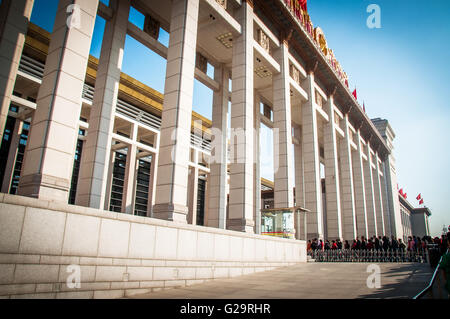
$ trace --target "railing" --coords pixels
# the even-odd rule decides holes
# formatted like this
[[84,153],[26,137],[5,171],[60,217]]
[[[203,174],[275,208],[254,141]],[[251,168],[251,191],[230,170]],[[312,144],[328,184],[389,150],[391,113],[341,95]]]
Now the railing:
[[19,66],[19,70],[40,80],[42,80],[44,72],[44,69],[45,65],[38,61],[32,58],[25,55],[22,55]]
[[[439,271],[441,262],[442,262],[443,257],[442,255],[435,270],[428,286],[417,295],[414,297],[413,298],[414,300],[423,298],[426,294],[430,294],[431,299],[432,298],[434,297],[433,288],[434,284],[437,282],[439,282]],[[447,250],[447,253],[449,253],[449,250]]]
[[308,252],[308,255],[317,262],[374,262],[378,263],[382,262],[397,263],[408,263],[412,262],[421,263],[428,263],[428,250],[416,251],[409,251],[400,249],[380,250],[334,250],[330,249],[328,250],[315,250]]

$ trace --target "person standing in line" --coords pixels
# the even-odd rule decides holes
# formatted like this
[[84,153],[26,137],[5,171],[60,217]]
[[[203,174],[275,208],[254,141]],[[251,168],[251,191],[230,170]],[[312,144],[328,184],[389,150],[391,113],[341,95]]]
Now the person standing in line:
[[392,248],[393,250],[397,250],[398,248],[398,242],[395,237],[395,236],[390,237],[392,238]]
[[337,244],[335,240],[332,241],[331,249],[333,250],[337,250],[338,248]]
[[386,251],[389,249],[389,240],[385,235],[383,238],[383,250]]
[[439,266],[439,268],[442,272],[443,277],[446,283],[445,288],[447,292],[448,296],[447,296],[450,300],[450,233],[447,233],[446,240],[447,248],[447,252],[443,255],[442,260]]
[[359,250],[361,249],[361,242],[359,238],[357,238],[356,245],[356,249]]
[[366,250],[367,246],[367,244],[366,240],[364,236],[361,236],[361,248],[359,249],[364,250]]
[[404,251],[406,247],[402,240],[403,239],[399,239],[399,249],[403,251]]
[[368,251],[369,250],[373,250],[374,246],[373,241],[374,240],[370,239],[369,240],[366,247]]
[[412,252],[413,251],[415,250],[415,243],[411,236],[409,236],[408,239],[408,251]]
[[349,240],[345,240],[344,247],[345,250],[349,250],[350,249],[350,245],[348,241]]
[[337,244],[337,248],[338,250],[342,250],[342,243],[340,239],[337,239],[336,244]]

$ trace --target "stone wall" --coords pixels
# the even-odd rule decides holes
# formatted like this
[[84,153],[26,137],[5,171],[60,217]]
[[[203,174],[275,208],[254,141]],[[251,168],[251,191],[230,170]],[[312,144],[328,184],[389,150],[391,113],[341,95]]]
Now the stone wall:
[[[306,242],[296,241],[183,224],[104,211],[23,197],[0,194],[0,298],[116,298],[174,287],[180,287],[218,278],[226,278],[263,271],[306,261]],[[66,284],[70,271],[69,265],[78,265],[81,272],[81,288],[71,290]]]

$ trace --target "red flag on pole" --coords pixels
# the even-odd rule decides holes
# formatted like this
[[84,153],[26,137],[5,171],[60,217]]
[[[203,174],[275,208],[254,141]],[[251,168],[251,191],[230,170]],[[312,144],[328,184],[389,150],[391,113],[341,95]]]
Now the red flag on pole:
[[399,190],[400,196],[401,194],[404,198],[403,188]]
[[301,8],[303,9],[301,10],[307,11],[307,0],[299,0]]
[[405,193],[404,196],[405,199],[407,199],[407,193]]
[[355,98],[356,100],[357,98],[357,92],[356,87],[352,94]]
[[416,198],[416,200],[420,201],[422,198],[420,193]]
[[423,205],[424,204],[424,200],[422,198],[419,203],[419,205]]

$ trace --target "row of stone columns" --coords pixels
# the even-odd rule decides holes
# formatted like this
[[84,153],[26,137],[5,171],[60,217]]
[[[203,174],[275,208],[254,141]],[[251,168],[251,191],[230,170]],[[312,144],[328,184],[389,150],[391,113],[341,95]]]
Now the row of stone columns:
[[[293,126],[296,143],[293,148],[292,132],[289,49],[283,41],[273,55],[280,65],[280,72],[273,75],[273,94],[275,173],[274,201],[276,207],[304,206],[312,212],[308,214],[308,238],[324,238],[325,232],[330,237],[350,239],[360,236],[385,233],[388,222],[397,222],[388,212],[395,209],[385,200],[388,193],[383,191],[393,183],[396,174],[391,172],[388,186],[381,177],[381,170],[387,176],[386,168],[381,168],[376,154],[372,157],[369,141],[367,145],[367,161],[364,162],[360,130],[356,131],[356,151],[352,150],[351,130],[348,115],[344,115],[344,137],[339,139],[336,133],[337,124],[333,96],[328,96],[326,108],[329,118],[324,128],[325,185],[326,191],[326,222],[324,218],[318,122],[314,73],[310,71],[303,84],[310,99],[301,106],[302,119],[301,126]],[[254,89],[254,15],[252,2],[244,0],[234,16],[241,26],[241,34],[233,38],[232,67],[229,71],[223,64],[215,67],[215,79],[219,86],[213,97],[213,130],[219,130],[220,134],[213,134],[213,150],[209,181],[208,226],[250,232],[259,231],[260,211],[259,132],[259,98]],[[43,83],[40,89],[25,157],[25,163],[19,189],[19,194],[40,198],[67,201],[81,107],[81,98],[98,2],[77,0],[70,2],[81,7],[81,28],[67,26],[67,1],[60,1],[44,73]],[[199,0],[172,0],[172,7],[159,155],[152,163],[152,178],[156,178],[156,190],[152,189],[150,203],[155,202],[152,217],[187,223],[188,213],[189,163],[193,91],[199,7]],[[121,66],[131,0],[110,0],[115,15],[107,21],[97,75],[94,97],[78,190],[77,203],[84,206],[106,208],[111,145],[115,110],[119,88]],[[1,61],[14,68],[18,67],[25,30],[15,30],[15,38],[9,42],[4,30],[14,26],[14,16],[29,17],[33,2],[4,0],[1,6],[7,6],[8,12],[2,24],[1,53],[6,52],[7,59]],[[131,214],[132,176],[135,170],[137,147],[133,144],[128,149],[126,196],[122,210]],[[230,181],[229,202],[227,206],[227,139],[230,70],[232,81]],[[15,72],[5,72],[0,74],[5,94],[12,94],[11,78],[15,80]],[[191,172],[191,184],[198,181],[198,169]],[[2,123],[6,107],[8,97],[2,99]],[[136,139],[138,126],[133,126],[132,139]],[[196,205],[191,199],[190,209],[193,213]]]

